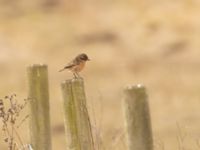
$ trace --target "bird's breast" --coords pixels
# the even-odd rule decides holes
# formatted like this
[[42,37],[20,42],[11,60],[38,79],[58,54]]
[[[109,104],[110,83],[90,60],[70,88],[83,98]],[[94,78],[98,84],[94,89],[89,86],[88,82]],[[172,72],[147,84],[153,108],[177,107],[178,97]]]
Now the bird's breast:
[[79,72],[84,68],[85,64],[85,62],[80,62],[79,65],[74,66],[74,68],[72,70],[75,72]]

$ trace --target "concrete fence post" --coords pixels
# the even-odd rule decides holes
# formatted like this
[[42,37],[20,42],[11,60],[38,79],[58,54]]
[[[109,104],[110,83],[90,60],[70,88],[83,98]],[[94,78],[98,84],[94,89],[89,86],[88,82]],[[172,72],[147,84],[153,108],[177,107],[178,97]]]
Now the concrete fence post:
[[145,88],[141,85],[138,85],[134,86],[129,86],[124,89],[124,96],[123,103],[124,101],[125,119],[127,135],[128,150],[153,150],[153,144],[152,133],[150,116],[149,111],[148,100]]
[[30,132],[31,144],[34,150],[51,150],[51,136],[50,127],[49,98],[48,75],[47,66],[45,65],[36,65],[38,64],[30,66],[27,68],[28,76],[28,85],[29,89],[28,92],[28,96],[31,100],[30,103]]
[[66,149],[69,150],[95,150],[94,145],[92,133],[91,124],[86,104],[86,98],[84,88],[84,83],[83,79],[79,78],[75,79],[65,81],[61,84],[63,97],[64,105],[65,123],[66,137],[67,145]]

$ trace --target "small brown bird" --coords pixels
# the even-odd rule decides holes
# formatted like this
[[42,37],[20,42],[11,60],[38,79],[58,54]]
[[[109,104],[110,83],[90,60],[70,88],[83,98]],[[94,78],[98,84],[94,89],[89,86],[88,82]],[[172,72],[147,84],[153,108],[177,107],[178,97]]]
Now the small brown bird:
[[86,63],[86,61],[89,61],[90,60],[86,54],[84,53],[77,55],[69,64],[68,62],[68,66],[67,64],[63,69],[59,70],[59,72],[66,70],[64,69],[69,69],[73,74],[75,78],[80,77],[78,73],[83,70],[84,67]]

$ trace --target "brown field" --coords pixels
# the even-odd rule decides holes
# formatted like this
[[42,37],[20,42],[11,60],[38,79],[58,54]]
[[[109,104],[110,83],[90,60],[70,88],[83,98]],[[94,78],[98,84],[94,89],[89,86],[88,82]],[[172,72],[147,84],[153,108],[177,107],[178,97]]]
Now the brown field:
[[[199,110],[200,102],[200,41],[200,2],[197,0],[169,0],[157,1],[159,0],[139,1],[133,0],[119,1],[101,1],[89,0],[83,1],[77,0],[73,2],[62,2],[53,8],[49,8],[50,6],[23,1],[13,4],[11,0],[10,3],[1,2],[0,9],[0,66],[1,70],[0,81],[0,97],[14,93],[16,93],[19,100],[27,97],[27,86],[26,67],[31,64],[36,63],[43,63],[48,64],[50,89],[51,118],[52,128],[53,149],[65,150],[65,143],[63,123],[62,100],[60,86],[61,81],[71,78],[73,75],[67,72],[59,73],[57,71],[61,68],[77,54],[83,52],[87,53],[92,60],[81,74],[84,77],[89,110],[93,119],[94,130],[100,146],[99,150],[125,150],[126,146],[124,136],[124,123],[122,104],[122,99],[123,95],[122,90],[126,85],[141,83],[146,86],[149,98],[154,139],[155,150],[200,150],[200,114]],[[26,122],[20,131],[25,143],[29,143]],[[0,149],[5,150],[6,146],[3,141],[3,137],[0,137]],[[0,136],[2,132],[0,129]]]

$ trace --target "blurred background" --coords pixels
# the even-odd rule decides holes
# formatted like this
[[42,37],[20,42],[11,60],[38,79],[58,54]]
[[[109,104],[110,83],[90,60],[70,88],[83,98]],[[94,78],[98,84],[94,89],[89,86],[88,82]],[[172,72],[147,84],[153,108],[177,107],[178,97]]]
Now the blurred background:
[[[43,63],[48,64],[49,73],[50,95],[51,114],[53,149],[65,150],[65,142],[63,122],[62,101],[60,83],[64,80],[72,78],[72,74],[66,71],[61,73],[57,72],[78,54],[83,52],[88,54],[92,61],[88,62],[87,66],[81,74],[84,77],[89,110],[91,114],[96,139],[100,150],[126,150],[126,145],[124,135],[124,122],[122,105],[123,89],[126,85],[141,83],[146,86],[149,98],[154,139],[155,150],[196,150],[200,149],[200,115],[199,111],[200,99],[200,71],[199,67],[200,63],[200,44],[199,40],[200,34],[200,0],[194,0],[120,0],[103,0],[99,1],[95,0],[37,0],[33,1],[29,0],[0,0],[0,66],[1,70],[0,77],[0,98],[16,92],[18,100],[22,100],[27,97],[27,85],[26,66],[36,63]],[[29,143],[26,122],[21,129],[20,133],[25,143]],[[2,137],[0,143],[0,149],[7,149]]]

